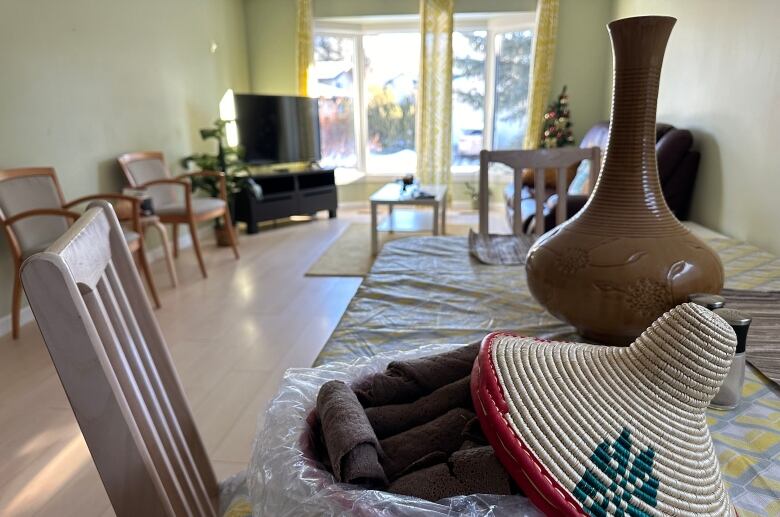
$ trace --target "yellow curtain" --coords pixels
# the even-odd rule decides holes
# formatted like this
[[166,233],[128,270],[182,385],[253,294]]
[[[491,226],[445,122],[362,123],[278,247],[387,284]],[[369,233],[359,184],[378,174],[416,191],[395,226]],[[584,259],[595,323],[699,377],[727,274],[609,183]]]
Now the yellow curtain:
[[417,175],[422,183],[450,185],[451,175],[451,130],[452,88],[452,40],[454,0],[420,0],[421,34],[421,60],[416,109],[416,133]]
[[313,63],[314,46],[313,45],[313,7],[312,0],[297,0],[297,50],[298,82],[298,93],[302,96],[309,96],[309,87],[311,67]]
[[536,23],[532,57],[532,62],[527,117],[528,123],[524,137],[523,148],[528,149],[534,149],[538,147],[540,142],[543,124],[543,116],[549,98],[553,69],[558,20],[559,0],[538,0],[536,16]]

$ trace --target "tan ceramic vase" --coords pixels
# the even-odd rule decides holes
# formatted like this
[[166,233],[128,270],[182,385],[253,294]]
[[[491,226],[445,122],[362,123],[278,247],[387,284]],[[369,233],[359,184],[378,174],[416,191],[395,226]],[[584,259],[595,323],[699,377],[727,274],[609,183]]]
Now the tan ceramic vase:
[[628,344],[664,312],[685,301],[688,294],[695,292],[720,293],[724,278],[722,263],[716,253],[678,221],[665,202],[658,177],[655,148],[656,105],[663,54],[675,20],[669,17],[648,16],[617,20],[608,25],[612,42],[615,65],[611,122],[606,156],[595,188],[587,204],[575,217],[542,236],[529,251],[526,264],[528,286],[535,298],[555,316],[573,325],[584,337],[607,344]]

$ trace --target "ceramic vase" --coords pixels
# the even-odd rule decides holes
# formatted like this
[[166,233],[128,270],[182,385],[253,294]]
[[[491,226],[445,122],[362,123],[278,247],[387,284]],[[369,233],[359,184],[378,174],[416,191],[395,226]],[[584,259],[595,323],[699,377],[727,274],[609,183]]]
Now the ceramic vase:
[[542,236],[529,251],[526,263],[527,284],[535,298],[555,316],[573,325],[581,335],[597,342],[615,345],[628,344],[664,312],[685,301],[688,294],[695,292],[720,293],[724,278],[723,266],[716,253],[678,221],[665,202],[658,177],[655,148],[656,105],[663,55],[675,18],[649,16],[617,20],[608,25],[614,56],[614,76],[611,119],[606,154],[596,185],[586,206],[573,218]]

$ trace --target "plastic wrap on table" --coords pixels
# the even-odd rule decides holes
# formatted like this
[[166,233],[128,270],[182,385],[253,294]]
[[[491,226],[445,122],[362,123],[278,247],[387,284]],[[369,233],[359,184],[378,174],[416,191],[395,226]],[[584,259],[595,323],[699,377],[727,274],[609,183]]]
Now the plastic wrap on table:
[[348,383],[366,375],[382,371],[391,360],[408,359],[445,352],[461,345],[425,345],[413,351],[379,355],[369,358],[362,358],[350,363],[332,363],[316,368],[287,370],[277,394],[270,403],[265,416],[264,426],[255,441],[248,475],[249,491],[255,516],[283,516],[326,515],[393,516],[420,515],[460,517],[471,516],[536,516],[541,515],[527,498],[521,496],[473,495],[453,497],[436,502],[338,483],[315,457],[311,449],[312,440],[310,420],[320,386],[330,380],[341,380]]

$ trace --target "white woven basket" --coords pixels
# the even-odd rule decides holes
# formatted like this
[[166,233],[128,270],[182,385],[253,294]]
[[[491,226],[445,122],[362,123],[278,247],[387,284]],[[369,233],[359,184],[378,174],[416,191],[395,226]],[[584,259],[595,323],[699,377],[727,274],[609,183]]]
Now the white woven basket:
[[506,412],[502,413],[522,447],[552,479],[558,490],[563,489],[580,504],[579,512],[591,515],[708,516],[735,514],[725,488],[705,418],[705,410],[728,372],[736,344],[734,332],[724,320],[699,305],[684,304],[663,315],[628,348],[605,347],[578,343],[552,342],[493,333],[483,344],[482,354],[489,353],[491,374],[498,383]]

